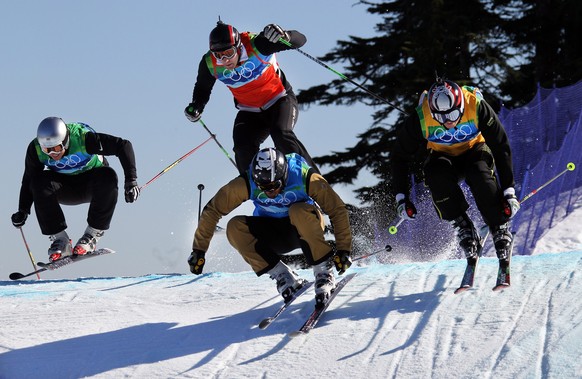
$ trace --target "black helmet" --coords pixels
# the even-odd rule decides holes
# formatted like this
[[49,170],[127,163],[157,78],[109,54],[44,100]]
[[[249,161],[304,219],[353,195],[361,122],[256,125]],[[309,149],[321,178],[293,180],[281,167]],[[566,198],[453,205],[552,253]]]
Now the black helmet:
[[252,160],[251,172],[253,181],[261,190],[266,191],[275,190],[285,186],[288,175],[288,165],[285,155],[281,152],[273,148],[266,148],[259,151]]
[[67,149],[69,144],[69,131],[64,121],[58,117],[46,117],[39,125],[37,131],[37,139],[40,145],[44,149],[50,149],[61,144],[64,149]]
[[209,47],[212,52],[218,52],[226,50],[232,47],[239,48],[241,44],[239,32],[233,26],[226,24],[219,20],[215,28],[210,32],[209,39]]
[[459,85],[449,80],[443,80],[439,78],[429,89],[428,98],[429,107],[433,118],[440,123],[443,124],[447,121],[458,121],[462,116],[464,112],[464,95]]

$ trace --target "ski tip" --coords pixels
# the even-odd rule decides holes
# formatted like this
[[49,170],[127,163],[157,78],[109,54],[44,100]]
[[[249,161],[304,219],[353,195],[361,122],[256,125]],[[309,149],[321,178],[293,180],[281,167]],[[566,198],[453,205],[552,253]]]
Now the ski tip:
[[457,294],[462,293],[472,288],[473,287],[466,285],[468,286],[464,286],[457,288],[454,292],[454,294]]
[[18,272],[14,272],[9,275],[9,278],[12,280],[17,280],[21,279],[26,275],[22,275],[24,274]]
[[263,320],[259,323],[259,329],[264,329],[268,327],[271,323],[273,319],[273,318],[270,317]]
[[501,291],[509,287],[511,285],[508,283],[501,283],[503,284],[499,284],[494,287],[493,288],[492,290],[496,292]]

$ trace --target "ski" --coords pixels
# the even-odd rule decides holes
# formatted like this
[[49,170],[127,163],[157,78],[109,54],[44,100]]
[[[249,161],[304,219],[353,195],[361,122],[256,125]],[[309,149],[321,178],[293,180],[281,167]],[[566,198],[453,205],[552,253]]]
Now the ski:
[[499,259],[499,266],[497,278],[495,287],[493,287],[492,291],[499,291],[504,289],[510,286],[510,266],[513,248],[513,240],[512,242],[507,259]]
[[51,262],[47,263],[39,262],[36,264],[41,268],[27,274],[23,274],[18,272],[14,272],[9,275],[10,280],[17,280],[31,276],[36,274],[42,272],[49,270],[55,270],[69,264],[81,261],[90,258],[101,255],[110,254],[116,251],[106,248],[101,248],[94,251],[84,255],[75,255],[67,256],[58,260]]
[[259,324],[259,329],[265,329],[273,322],[299,297],[303,294],[312,286],[314,282],[306,282],[303,286],[298,289],[289,300],[282,305],[273,315],[262,320]]
[[510,286],[510,259],[506,260],[500,260],[498,273],[495,287],[493,287],[492,291],[499,291],[504,289]]
[[356,272],[348,275],[338,282],[334,290],[331,294],[327,302],[321,308],[317,308],[312,312],[303,325],[299,330],[289,333],[289,336],[293,338],[302,335],[308,334],[316,325],[330,304],[341,290],[343,289],[348,282],[356,276]]
[[477,253],[477,256],[474,258],[467,259],[467,264],[461,283],[460,287],[455,290],[453,294],[458,294],[464,292],[473,287],[475,277],[478,263],[483,250],[484,244],[489,234],[489,228],[486,224],[480,228],[478,232],[480,240],[481,248]]

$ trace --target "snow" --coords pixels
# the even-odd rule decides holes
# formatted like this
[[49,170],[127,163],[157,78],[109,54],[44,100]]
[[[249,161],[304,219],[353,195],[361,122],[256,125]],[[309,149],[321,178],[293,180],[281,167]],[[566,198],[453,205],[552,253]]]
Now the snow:
[[[512,263],[512,287],[500,292],[492,292],[498,265],[494,257],[481,259],[475,289],[459,295],[452,294],[462,278],[464,260],[391,264],[380,264],[372,258],[363,261],[365,265],[350,269],[358,275],[343,289],[314,330],[306,336],[290,338],[287,334],[299,328],[312,309],[312,288],[266,330],[256,327],[260,321],[276,311],[281,303],[274,284],[267,276],[257,278],[251,271],[233,273],[212,272],[199,276],[179,274],[149,275],[134,277],[96,277],[73,280],[0,281],[0,378],[278,378],[537,378],[582,378],[582,372],[582,272],[582,236],[579,228],[582,212],[579,208],[545,236],[533,256],[514,256]],[[87,261],[58,269],[74,272],[76,266],[91,264]],[[308,279],[312,278],[311,270],[298,270],[299,274]],[[108,260],[111,255],[93,259]],[[390,254],[401,254],[395,249]]]

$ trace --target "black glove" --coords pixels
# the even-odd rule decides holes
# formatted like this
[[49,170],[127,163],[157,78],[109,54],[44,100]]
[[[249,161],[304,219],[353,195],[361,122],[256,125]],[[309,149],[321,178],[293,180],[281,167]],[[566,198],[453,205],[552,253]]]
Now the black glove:
[[203,109],[202,109],[194,104],[195,103],[190,103],[185,109],[185,115],[188,120],[192,122],[196,122],[200,120]]
[[25,223],[27,219],[28,215],[28,213],[24,211],[19,210],[18,212],[14,213],[11,217],[12,222],[15,227],[18,228],[22,227]]
[[289,41],[289,37],[287,33],[278,25],[274,24],[269,24],[264,28],[263,33],[266,39],[267,38],[270,42],[274,43],[278,42],[280,38],[283,38],[284,40]]
[[512,219],[519,210],[520,208],[520,203],[515,195],[515,191],[513,187],[508,187],[504,192],[503,213],[507,220]]
[[140,192],[140,189],[136,180],[129,180],[131,181],[126,181],[124,186],[125,194],[125,199],[126,203],[132,203],[136,201],[139,196]]
[[352,265],[352,261],[350,257],[350,252],[343,250],[338,250],[334,256],[333,257],[333,261],[337,271],[339,275],[341,275]]
[[408,197],[403,194],[396,194],[397,206],[397,213],[401,219],[410,220],[414,220],[417,214],[417,211],[414,205],[408,198]]
[[190,267],[190,271],[194,274],[198,275],[202,274],[203,269],[205,262],[205,252],[201,251],[202,250],[193,249],[192,253],[191,254],[188,259],[188,263]]

